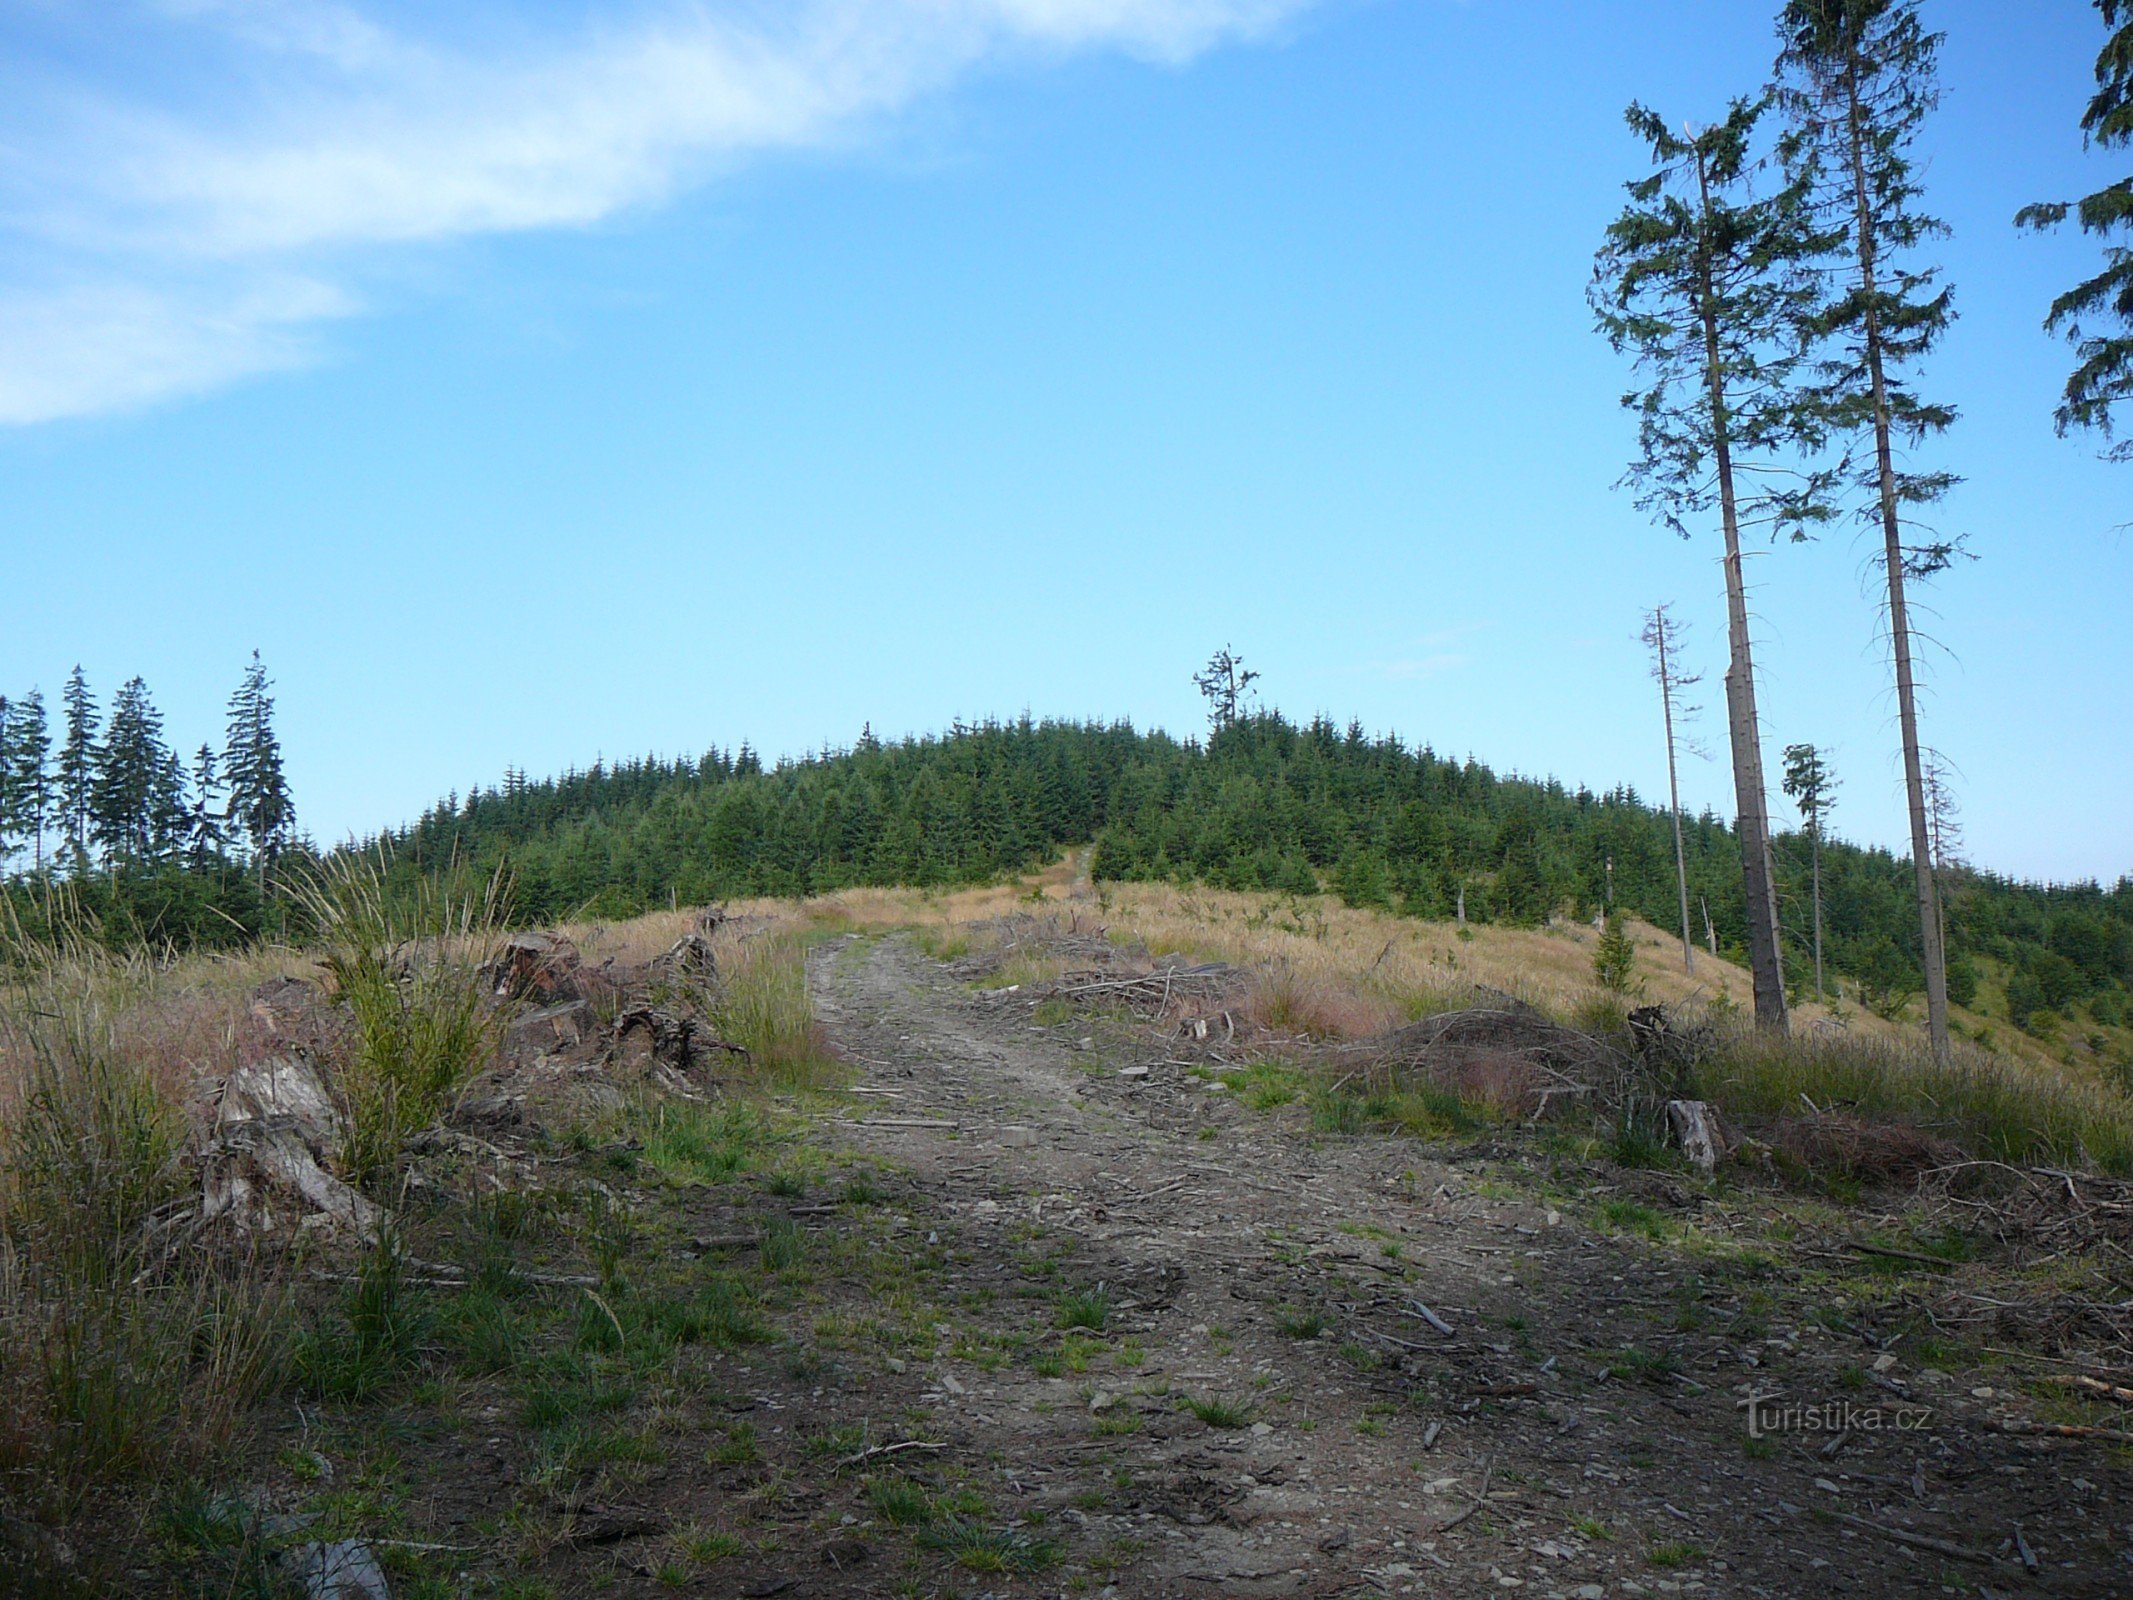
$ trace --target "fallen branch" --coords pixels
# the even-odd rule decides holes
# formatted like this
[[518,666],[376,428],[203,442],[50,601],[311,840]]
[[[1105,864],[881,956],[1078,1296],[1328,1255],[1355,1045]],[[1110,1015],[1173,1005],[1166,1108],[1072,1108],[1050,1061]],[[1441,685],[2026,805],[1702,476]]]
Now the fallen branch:
[[1448,1532],[1464,1523],[1483,1507],[1487,1498],[1497,1457],[1492,1454],[1486,1465],[1479,1492],[1473,1502],[1467,1508],[1433,1530],[1437,1534]]
[[941,1443],[907,1440],[864,1449],[849,1457],[841,1459],[836,1465],[841,1470],[863,1464],[870,1460],[909,1451],[916,1451],[933,1453],[945,1450],[947,1446]]
[[2122,1444],[2133,1444],[2133,1431],[2093,1426],[2036,1422],[2018,1419],[2006,1419],[1990,1423],[1999,1431],[2010,1434],[2094,1440]]
[[2123,1404],[2133,1404],[2133,1390],[2085,1375],[2052,1374],[2044,1377],[2043,1381],[2076,1387]]
[[1991,1565],[1993,1556],[1949,1541],[1876,1523],[1852,1513],[1839,1512],[1834,1514],[1838,1521],[1875,1533],[1895,1543],[1970,1562]]
[[1423,1320],[1439,1333],[1447,1337],[1455,1337],[1455,1329],[1425,1304],[1417,1300],[1408,1308],[1409,1312]]
[[1959,1264],[1946,1258],[1896,1248],[1877,1245],[1855,1239],[1847,1239],[1843,1241],[1847,1248],[1863,1254],[1918,1263],[1944,1270],[1951,1270]]
[[864,1127],[911,1128],[918,1129],[953,1130],[959,1128],[959,1123],[945,1119],[909,1118],[874,1118],[857,1120],[853,1125]]

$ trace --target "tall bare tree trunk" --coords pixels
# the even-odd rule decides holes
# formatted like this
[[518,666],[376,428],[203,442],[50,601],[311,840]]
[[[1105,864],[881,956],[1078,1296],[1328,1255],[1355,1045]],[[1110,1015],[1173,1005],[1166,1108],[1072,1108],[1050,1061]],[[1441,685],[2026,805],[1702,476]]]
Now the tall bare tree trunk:
[[[1742,857],[1756,1026],[1782,1033],[1789,1029],[1758,722],[1720,340],[1707,256],[1702,308],[1715,459],[1725,547],[1724,569],[1729,616],[1729,661],[1725,681],[1739,839]],[[1706,215],[1710,211],[1705,159],[1698,150],[1698,178]]]
[[1945,1062],[1949,1054],[1946,976],[1940,911],[1928,825],[1922,754],[1918,730],[1899,505],[1883,359],[1882,336],[1876,292],[1876,252],[1864,159],[1862,117],[1855,69],[1848,67],[1845,76],[1849,114],[1850,151],[1856,216],[1857,251],[1865,309],[1864,334],[1871,389],[1890,628],[1924,970],[1929,1038],[1934,1057]]
[[1679,896],[1680,925],[1685,967],[1692,974],[1694,970],[1693,946],[1678,784],[1677,752],[1673,708],[1673,674],[1670,660],[1668,623],[1663,605],[1652,613],[1652,634],[1657,655],[1657,673],[1661,688],[1669,775],[1670,807]]
[[1821,825],[1819,810],[1811,830],[1812,890],[1814,925],[1813,929],[1816,996],[1818,1004],[1825,1003],[1823,940],[1823,915],[1821,881]]

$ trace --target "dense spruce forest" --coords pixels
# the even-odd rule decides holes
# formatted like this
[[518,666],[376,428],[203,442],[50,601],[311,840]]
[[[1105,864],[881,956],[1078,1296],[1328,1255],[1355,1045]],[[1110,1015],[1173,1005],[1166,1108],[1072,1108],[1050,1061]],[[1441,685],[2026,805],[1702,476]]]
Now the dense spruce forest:
[[[1126,725],[1018,720],[885,744],[865,735],[853,749],[765,767],[750,750],[610,764],[540,782],[509,774],[502,786],[440,804],[411,827],[379,838],[406,874],[509,864],[522,916],[625,915],[651,907],[752,895],[804,895],[869,884],[951,885],[992,880],[1091,842],[1097,879],[1168,880],[1279,894],[1337,893],[1344,901],[1425,917],[1537,924],[1558,913],[1587,917],[1612,900],[1665,928],[1678,924],[1669,815],[1626,788],[1603,793],[1511,776],[1321,719],[1299,728],[1277,715],[1253,715],[1221,725],[1204,743]],[[2133,973],[2133,882],[2043,887],[1958,868],[1946,886],[1957,1003],[1978,1004],[1982,978],[1995,990],[1992,1010],[2042,1027],[2080,1011],[2109,1026],[2121,1022]],[[1829,964],[1866,1003],[1892,1007],[1918,990],[1917,926],[1908,861],[1832,839],[1823,849]],[[1732,830],[1708,812],[1684,828],[1695,935],[1737,956],[1746,938],[1740,855]],[[1808,985],[1808,837],[1795,831],[1776,840],[1792,982]]]

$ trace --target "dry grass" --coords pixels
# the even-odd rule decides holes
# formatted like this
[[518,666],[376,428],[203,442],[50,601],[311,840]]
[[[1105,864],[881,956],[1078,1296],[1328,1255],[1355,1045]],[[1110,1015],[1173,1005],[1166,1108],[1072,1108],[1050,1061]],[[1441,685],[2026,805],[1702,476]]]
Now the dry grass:
[[[1260,974],[1249,1004],[1255,1019],[1276,1030],[1325,1037],[1361,1037],[1461,1002],[1476,985],[1501,990],[1557,1014],[1570,1015],[1592,998],[1593,929],[1582,927],[1530,929],[1420,921],[1342,905],[1333,898],[1252,894],[1164,884],[1087,884],[1072,858],[1014,883],[954,891],[860,889],[811,900],[798,909],[802,917],[823,926],[917,929],[937,953],[983,948],[985,923],[1019,912],[1050,912],[1078,932],[1101,928],[1121,942],[1139,942],[1152,953],[1231,963]],[[1636,946],[1635,990],[1655,1002],[1750,1006],[1753,991],[1745,970],[1699,952],[1694,975],[1683,972],[1678,941],[1632,918],[1627,924]],[[1810,1005],[1797,1013],[1804,1026],[1828,1013]],[[1852,1025],[1870,1031],[1888,1026],[1869,1019]]]
[[[1618,1028],[1624,996],[1603,993],[1593,980],[1594,928],[1569,925],[1532,929],[1419,921],[1343,906],[1330,897],[1275,896],[1160,884],[1089,884],[1072,857],[1016,882],[955,891],[851,890],[794,906],[769,903],[733,908],[825,929],[914,929],[931,952],[947,958],[1000,947],[997,923],[1018,913],[1045,916],[1064,933],[1105,932],[1112,940],[1198,961],[1227,961],[1252,975],[1242,1013],[1269,1033],[1329,1040],[1361,1038],[1470,1000],[1476,986],[1501,991],[1574,1023],[1610,1016]],[[1725,1042],[1697,1087],[1739,1120],[1766,1125],[1812,1108],[1918,1132],[1994,1159],[2094,1164],[2113,1171],[2133,1168],[2133,1108],[2123,1096],[2014,1039],[2014,1055],[1959,1046],[1953,1065],[1935,1066],[1914,1026],[1853,1012],[1840,1017],[1813,1003],[1794,1008],[1794,1036],[1774,1041],[1737,1025],[1752,1012],[1752,986],[1746,969],[1698,951],[1693,972],[1684,970],[1679,941],[1648,923],[1624,920],[1636,954],[1626,996],[1713,1020]],[[1000,981],[1019,982],[1057,975],[1057,961],[1017,947],[1004,952]],[[1517,1101],[1516,1083],[1447,1084],[1471,1104]]]
[[39,1514],[64,1516],[101,1484],[124,1479],[162,1481],[221,1446],[278,1373],[285,1337],[279,1288],[250,1263],[198,1248],[171,1250],[154,1224],[190,1187],[188,1110],[196,1083],[228,1055],[263,1048],[225,968],[196,967],[187,983],[147,959],[116,957],[81,939],[56,948],[12,947],[0,972],[0,1058],[8,1065],[9,1103],[0,1118],[0,1482]]
[[[275,977],[318,977],[313,959],[288,949],[264,947],[244,954],[203,956],[165,964],[141,955],[113,956],[96,951],[92,965],[76,962],[70,984],[95,991],[76,996],[92,1005],[105,1049],[133,1063],[170,1103],[196,1110],[197,1091],[204,1082],[218,1079],[236,1064],[262,1060],[276,1045],[270,1025],[250,1008],[249,996],[259,985]],[[0,1000],[0,1124],[7,1121],[18,1102],[33,1063],[30,1034],[21,1024],[26,992]]]
[[1935,1063],[1916,1034],[1867,1038],[1815,1035],[1780,1040],[1745,1032],[1730,1041],[1720,1060],[1703,1068],[1700,1089],[1737,1117],[1776,1122],[1782,1139],[1801,1144],[1803,1155],[1826,1133],[1834,1170],[1846,1168],[1844,1121],[1903,1126],[1971,1157],[2015,1163],[2093,1166],[2119,1173],[2133,1171],[2133,1103],[2121,1094],[2053,1067],[1994,1055],[1958,1043],[1949,1062]]

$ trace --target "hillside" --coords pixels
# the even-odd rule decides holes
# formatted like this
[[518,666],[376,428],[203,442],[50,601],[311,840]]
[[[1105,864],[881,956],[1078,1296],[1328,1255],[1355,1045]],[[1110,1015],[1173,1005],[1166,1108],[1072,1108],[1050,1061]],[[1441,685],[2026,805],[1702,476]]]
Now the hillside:
[[[1118,724],[1017,720],[884,744],[864,736],[856,748],[765,768],[746,747],[693,760],[639,760],[532,782],[521,777],[439,804],[411,827],[381,837],[409,873],[458,862],[489,870],[508,860],[524,916],[622,915],[667,905],[755,895],[800,896],[856,886],[945,886],[992,881],[1093,841],[1092,873],[1101,880],[1199,882],[1226,889],[1317,894],[1419,917],[1531,926],[1612,903],[1665,928],[1678,924],[1668,817],[1627,787],[1600,792],[1514,776],[1321,719],[1301,728],[1271,714],[1233,724],[1202,743]],[[2133,882],[2042,887],[1962,868],[1950,880],[1951,993],[1958,1003],[2109,1066],[2132,1060],[2122,1031],[2133,972]],[[1831,840],[1823,861],[1827,958],[1849,998],[1897,1014],[1919,985],[1909,867],[1886,851]],[[1685,841],[1697,937],[1736,955],[1746,939],[1737,848],[1730,828],[1709,813],[1686,820]],[[1811,993],[1808,840],[1795,832],[1776,841],[1792,980]]]

